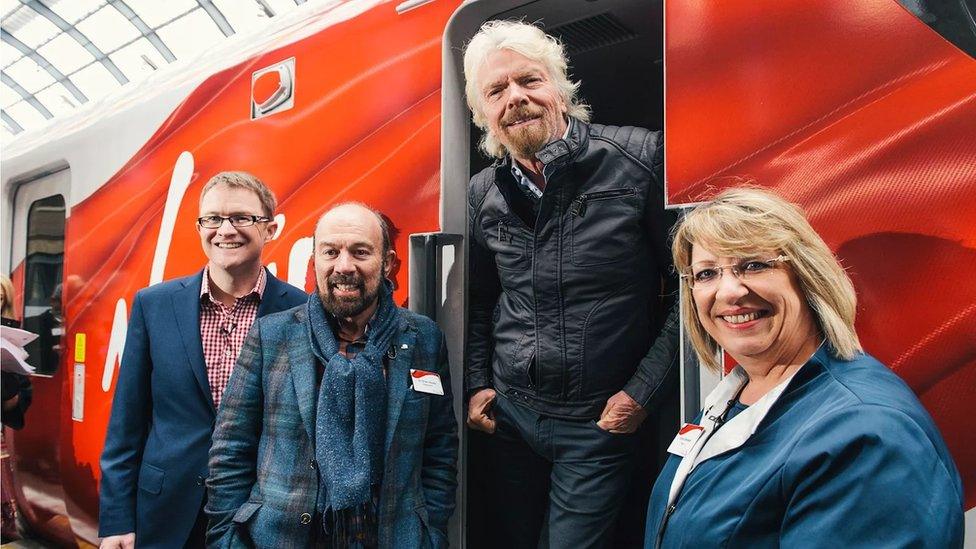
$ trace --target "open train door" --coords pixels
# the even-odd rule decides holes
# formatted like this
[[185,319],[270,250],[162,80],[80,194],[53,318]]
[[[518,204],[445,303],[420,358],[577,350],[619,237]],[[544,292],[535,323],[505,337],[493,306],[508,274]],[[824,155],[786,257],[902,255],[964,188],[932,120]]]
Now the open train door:
[[[464,3],[453,15],[445,31],[443,50],[441,156],[442,226],[445,231],[466,235],[466,191],[469,178],[490,163],[476,147],[482,132],[473,125],[465,101],[462,59],[464,47],[485,20],[512,19],[534,22],[563,42],[569,55],[571,78],[582,81],[580,94],[593,108],[595,123],[663,129],[662,4],[659,0],[475,0]],[[459,547],[490,547],[491,530],[499,527],[485,498],[486,469],[483,434],[465,430],[461,421],[461,494],[456,519],[461,527]],[[662,412],[647,421],[660,423],[649,430],[665,433],[668,441],[648,439],[641,456],[647,456],[633,480],[634,489],[623,509],[616,536],[613,547],[642,547],[646,501],[666,446],[678,424],[677,397],[661,405]],[[449,328],[442,322],[453,346],[451,357],[463,357],[465,277],[459,277],[448,290],[453,321]],[[455,407],[463,413],[463,395],[457,390]],[[457,266],[465,265],[464,255],[454,258]],[[463,369],[457,363],[454,372],[458,380]],[[458,246],[459,255],[465,246]]]
[[[937,422],[963,478],[970,543],[976,536],[976,445],[973,416],[968,411],[976,397],[976,285],[972,281],[976,266],[976,69],[976,24],[966,2],[873,0],[777,1],[746,3],[669,1],[665,4],[666,168],[667,191],[671,205],[693,204],[747,178],[775,190],[807,210],[812,223],[851,274],[859,299],[857,329],[866,350],[905,379]],[[685,402],[695,403],[703,390],[694,367],[685,368]]]
[[[5,427],[4,436],[12,460],[11,467],[18,480],[13,490],[19,506],[31,523],[40,525],[47,535],[63,543],[73,543],[75,539],[68,521],[62,474],[64,455],[70,455],[70,441],[65,439],[66,428],[61,423],[72,414],[70,382],[72,377],[63,360],[66,355],[64,304],[71,298],[73,289],[65,285],[65,236],[71,173],[67,166],[60,166],[39,172],[16,175],[4,182],[4,189],[11,199],[12,212],[5,212],[8,222],[3,233],[10,235],[11,248],[4,251],[4,271],[17,267],[11,274],[16,296],[15,307],[24,329],[38,334],[38,338],[25,347],[30,354],[26,361],[36,370],[30,378],[33,387],[32,400],[23,429],[15,432]],[[31,449],[32,460],[17,459],[21,449]]]

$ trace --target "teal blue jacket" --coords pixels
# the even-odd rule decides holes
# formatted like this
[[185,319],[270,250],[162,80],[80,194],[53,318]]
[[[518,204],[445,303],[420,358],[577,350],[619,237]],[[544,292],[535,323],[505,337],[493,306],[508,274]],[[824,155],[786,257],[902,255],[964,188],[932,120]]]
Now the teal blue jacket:
[[[309,342],[307,308],[305,304],[257,321],[248,336],[222,400],[210,454],[207,510],[210,520],[207,547],[243,547],[304,548],[315,544],[320,526],[315,517],[319,484],[314,444],[317,363]],[[452,403],[451,381],[443,334],[432,320],[400,308],[400,325],[395,340],[396,356],[389,361],[387,373],[388,401],[384,472],[379,503],[379,546],[385,548],[439,548],[447,546],[447,525],[455,505],[457,445],[457,428]],[[411,368],[439,373],[445,395],[436,395],[413,391],[409,382]]]
[[[648,509],[645,548],[752,547],[927,547],[938,548],[963,547],[963,495],[959,473],[934,422],[907,385],[898,376],[870,356],[863,354],[848,362],[832,358],[825,344],[785,385],[778,398],[757,402],[718,428],[680,488],[671,488],[682,458],[671,454],[653,489]],[[694,423],[709,426],[712,417],[725,411],[728,392],[706,400],[706,410]],[[722,383],[733,394],[737,383],[735,373]]]

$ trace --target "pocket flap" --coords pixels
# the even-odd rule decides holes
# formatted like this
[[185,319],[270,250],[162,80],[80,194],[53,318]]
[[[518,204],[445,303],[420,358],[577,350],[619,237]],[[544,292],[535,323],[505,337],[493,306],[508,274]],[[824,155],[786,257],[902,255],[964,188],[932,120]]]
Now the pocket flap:
[[138,482],[138,487],[142,490],[152,494],[158,494],[161,492],[165,476],[165,472],[161,469],[143,461],[140,470]]
[[256,511],[262,506],[261,502],[248,501],[241,505],[233,517],[233,523],[242,524],[250,520]]

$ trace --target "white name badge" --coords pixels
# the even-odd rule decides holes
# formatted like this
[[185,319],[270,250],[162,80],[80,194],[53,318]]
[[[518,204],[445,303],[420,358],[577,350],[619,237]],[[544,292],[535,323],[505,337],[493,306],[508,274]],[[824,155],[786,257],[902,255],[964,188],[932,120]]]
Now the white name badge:
[[698,439],[704,431],[704,427],[695,424],[685,423],[681,428],[669,447],[667,451],[681,457],[685,457]]
[[412,387],[414,391],[438,395],[444,395],[444,392],[440,377],[437,373],[415,369],[411,369],[410,374],[412,383]]

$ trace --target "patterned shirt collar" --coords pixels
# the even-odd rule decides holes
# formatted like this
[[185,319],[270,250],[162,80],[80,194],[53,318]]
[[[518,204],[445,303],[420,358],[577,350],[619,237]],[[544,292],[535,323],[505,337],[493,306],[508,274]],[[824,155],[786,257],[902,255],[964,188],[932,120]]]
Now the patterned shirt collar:
[[[518,163],[513,157],[510,157],[511,161],[511,172],[520,188],[528,197],[534,201],[541,199],[543,192],[530,178],[525,175]],[[560,139],[566,139],[569,135],[573,122],[573,118],[568,118],[566,130]],[[544,167],[543,174],[544,178],[549,179]]]
[[[242,299],[249,296],[255,296],[258,301],[261,301],[266,286],[267,278],[266,270],[263,266],[260,270],[258,278],[253,289],[239,299]],[[217,301],[213,299],[210,286],[209,269],[209,264],[203,269],[200,298],[202,300]]]

